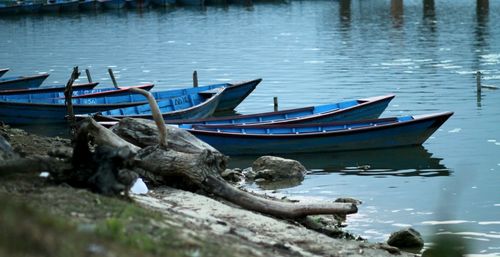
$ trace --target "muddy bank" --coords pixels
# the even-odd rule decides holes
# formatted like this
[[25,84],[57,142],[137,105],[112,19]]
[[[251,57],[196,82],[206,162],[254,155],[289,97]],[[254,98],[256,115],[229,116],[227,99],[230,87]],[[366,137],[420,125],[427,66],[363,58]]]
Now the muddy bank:
[[[30,253],[30,256],[65,256],[68,250],[59,243],[65,241],[65,245],[74,245],[71,256],[284,256],[392,256],[393,248],[365,242],[333,238],[306,228],[296,222],[273,218],[240,208],[221,200],[215,200],[206,196],[168,187],[155,188],[146,195],[133,196],[132,200],[111,198],[63,185],[54,184],[50,179],[40,178],[38,174],[2,174],[0,185],[0,197],[8,204],[1,212],[1,226],[8,228],[7,233],[14,236],[2,238],[2,252],[14,256],[21,256]],[[56,149],[70,149],[70,141],[65,139],[39,137],[20,130],[1,127],[0,132],[11,144],[17,153],[24,155],[37,154],[45,154]],[[24,247],[14,247],[10,242],[26,238]],[[26,224],[25,220],[31,220],[33,224]],[[414,256],[402,252],[402,256]],[[25,213],[18,216],[18,212]]]

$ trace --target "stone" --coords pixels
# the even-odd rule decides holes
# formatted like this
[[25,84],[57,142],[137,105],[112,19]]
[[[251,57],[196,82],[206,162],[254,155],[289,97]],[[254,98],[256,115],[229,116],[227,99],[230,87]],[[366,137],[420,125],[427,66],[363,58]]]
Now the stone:
[[1,135],[0,136],[0,160],[6,160],[12,158],[16,156],[11,146],[7,140]]
[[421,248],[424,246],[424,242],[419,232],[412,228],[405,228],[391,234],[387,242],[388,245],[393,246],[400,248]]
[[299,162],[295,160],[287,159],[279,157],[271,156],[262,156],[257,159],[252,165],[252,169],[255,174],[255,178],[261,178],[265,179],[269,181],[275,181],[285,179],[295,179],[302,180],[307,172],[306,168]]

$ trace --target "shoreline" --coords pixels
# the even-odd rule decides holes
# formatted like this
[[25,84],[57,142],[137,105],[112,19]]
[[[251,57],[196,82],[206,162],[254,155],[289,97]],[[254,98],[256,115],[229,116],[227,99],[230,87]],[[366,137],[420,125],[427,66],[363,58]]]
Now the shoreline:
[[[146,195],[132,195],[132,202],[123,199],[111,198],[63,185],[55,185],[48,179],[42,178],[37,174],[26,174],[20,173],[11,175],[1,174],[4,178],[0,184],[0,196],[38,210],[45,215],[84,230],[77,229],[76,234],[104,235],[111,234],[112,243],[128,249],[130,245],[121,246],[123,242],[136,237],[142,238],[152,246],[145,247],[139,244],[132,248],[149,256],[163,256],[158,254],[174,251],[183,257],[191,252],[205,253],[201,256],[249,256],[296,256],[391,256],[394,249],[383,244],[377,244],[360,241],[333,238],[304,227],[296,222],[279,219],[242,209],[230,203],[198,194],[169,187],[154,188]],[[7,138],[14,150],[22,155],[44,154],[53,149],[69,147],[70,141],[66,139],[36,136],[17,129],[13,129],[2,126],[0,130],[0,134]],[[140,213],[145,212],[149,215],[133,215],[122,221],[123,209],[138,208],[135,212]],[[111,202],[121,208],[107,210],[104,215],[99,213],[110,206],[103,206],[103,202]],[[119,235],[109,224],[118,221],[122,224]],[[171,240],[180,246],[175,251],[172,245],[161,243],[166,240]],[[401,252],[400,256],[417,256],[414,254]],[[104,248],[113,250],[115,246]],[[64,233],[59,239],[64,240]],[[135,231],[140,234],[134,236]],[[169,234],[167,238],[162,235]]]

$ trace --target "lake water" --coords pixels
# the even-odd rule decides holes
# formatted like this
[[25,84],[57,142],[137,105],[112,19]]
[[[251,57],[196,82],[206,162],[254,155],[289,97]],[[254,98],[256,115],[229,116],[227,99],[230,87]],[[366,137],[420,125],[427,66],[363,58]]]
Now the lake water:
[[[192,70],[197,70],[201,84],[263,78],[261,85],[236,109],[240,113],[270,111],[273,107],[273,96],[278,96],[280,108],[289,108],[392,93],[397,95],[383,116],[450,111],[456,112],[423,146],[388,150],[290,156],[303,162],[311,172],[300,185],[279,189],[274,192],[297,198],[316,198],[327,200],[348,195],[363,201],[358,214],[349,217],[347,230],[374,241],[385,240],[392,231],[411,225],[424,234],[427,243],[435,233],[451,233],[463,237],[471,246],[468,253],[489,256],[500,256],[500,90],[483,89],[481,94],[476,93],[476,71],[481,71],[483,84],[500,87],[500,1],[490,1],[489,7],[476,8],[476,1],[464,0],[420,1],[388,1],[342,0],[338,1],[295,1],[273,4],[257,4],[252,7],[237,6],[156,10],[64,14],[57,16],[0,17],[0,67],[11,67],[11,74],[28,74],[38,72],[51,72],[47,84],[65,83],[74,65],[91,69],[94,80],[110,85],[106,69],[112,66],[122,86],[154,81],[158,89],[191,85]],[[237,167],[248,167],[254,158],[234,158],[231,165]]]

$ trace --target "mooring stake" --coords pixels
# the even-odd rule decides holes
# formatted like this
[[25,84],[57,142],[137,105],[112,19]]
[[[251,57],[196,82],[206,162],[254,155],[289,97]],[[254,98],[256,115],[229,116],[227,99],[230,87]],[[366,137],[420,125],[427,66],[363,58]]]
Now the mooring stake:
[[112,80],[112,82],[114,86],[114,87],[118,89],[119,88],[117,83],[115,77],[111,68],[108,68],[108,72]]
[[198,71],[194,70],[193,75],[193,87],[198,87],[198,79],[197,72]]
[[274,96],[276,97],[273,97],[274,107],[274,111],[278,111],[278,97]]
[[89,83],[92,83],[92,79],[89,69],[85,69],[86,75]]

